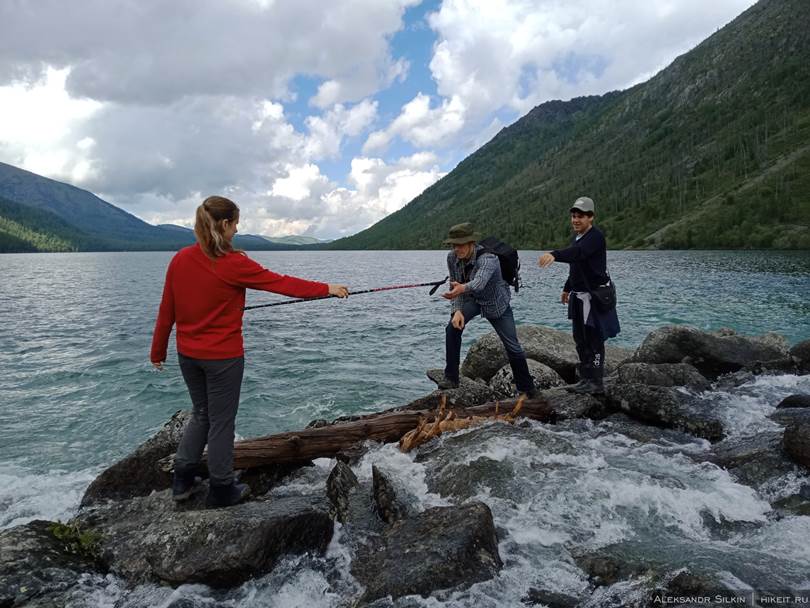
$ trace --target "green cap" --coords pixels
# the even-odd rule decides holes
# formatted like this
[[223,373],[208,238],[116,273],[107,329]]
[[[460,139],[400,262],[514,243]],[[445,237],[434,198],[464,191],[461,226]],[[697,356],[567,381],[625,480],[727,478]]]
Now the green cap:
[[465,222],[451,227],[448,234],[448,238],[443,241],[443,245],[460,244],[465,244],[471,242],[477,241],[480,239],[480,235],[474,232],[473,223]]

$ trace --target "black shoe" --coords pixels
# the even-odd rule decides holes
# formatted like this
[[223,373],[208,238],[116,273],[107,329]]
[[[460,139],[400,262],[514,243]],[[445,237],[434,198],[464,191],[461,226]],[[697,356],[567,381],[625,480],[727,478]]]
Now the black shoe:
[[568,385],[564,387],[566,391],[571,392],[577,393],[581,393],[585,389],[591,385],[592,380],[588,378],[581,378],[578,383],[572,385]]
[[251,492],[250,487],[244,484],[234,482],[229,485],[210,485],[208,494],[206,500],[206,507],[211,508],[217,508],[233,506],[241,502],[249,496]]
[[601,382],[597,382],[591,379],[585,379],[573,387],[568,390],[577,394],[589,394],[591,395],[604,394],[604,387]]
[[173,474],[172,491],[172,499],[179,502],[189,499],[192,493],[195,482],[195,475],[193,471],[179,471],[175,470]]
[[459,387],[459,382],[451,379],[445,376],[442,380],[437,383],[438,389],[443,390],[454,389]]

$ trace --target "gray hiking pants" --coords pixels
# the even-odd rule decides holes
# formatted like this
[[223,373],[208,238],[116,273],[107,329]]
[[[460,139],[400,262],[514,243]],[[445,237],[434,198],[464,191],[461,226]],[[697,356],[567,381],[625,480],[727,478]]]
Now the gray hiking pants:
[[214,485],[229,485],[233,480],[233,452],[235,420],[238,409],[244,366],[244,357],[219,360],[204,360],[190,358],[178,353],[180,368],[189,391],[193,406],[192,417],[185,430],[175,457],[175,471],[190,471],[199,464],[206,442],[208,446],[208,466],[210,483]]

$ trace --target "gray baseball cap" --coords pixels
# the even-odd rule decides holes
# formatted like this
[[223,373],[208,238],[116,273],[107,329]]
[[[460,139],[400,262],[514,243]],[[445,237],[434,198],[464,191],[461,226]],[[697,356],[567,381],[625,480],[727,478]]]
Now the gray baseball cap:
[[578,197],[570,209],[572,213],[575,209],[585,213],[594,213],[594,203],[592,199],[588,197]]

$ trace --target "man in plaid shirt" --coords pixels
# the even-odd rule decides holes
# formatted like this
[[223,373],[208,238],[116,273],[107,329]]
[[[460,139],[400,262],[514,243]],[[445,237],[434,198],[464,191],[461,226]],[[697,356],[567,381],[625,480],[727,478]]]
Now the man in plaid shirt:
[[464,223],[452,227],[444,244],[453,246],[447,258],[451,289],[442,296],[451,301],[451,319],[446,328],[446,366],[443,379],[438,384],[440,389],[458,388],[460,355],[463,329],[471,319],[480,314],[490,322],[504,345],[518,391],[532,397],[535,393],[534,383],[529,372],[525,354],[518,340],[510,299],[509,287],[502,277],[499,258],[495,255],[486,251],[476,243],[480,237],[474,231],[472,224]]

